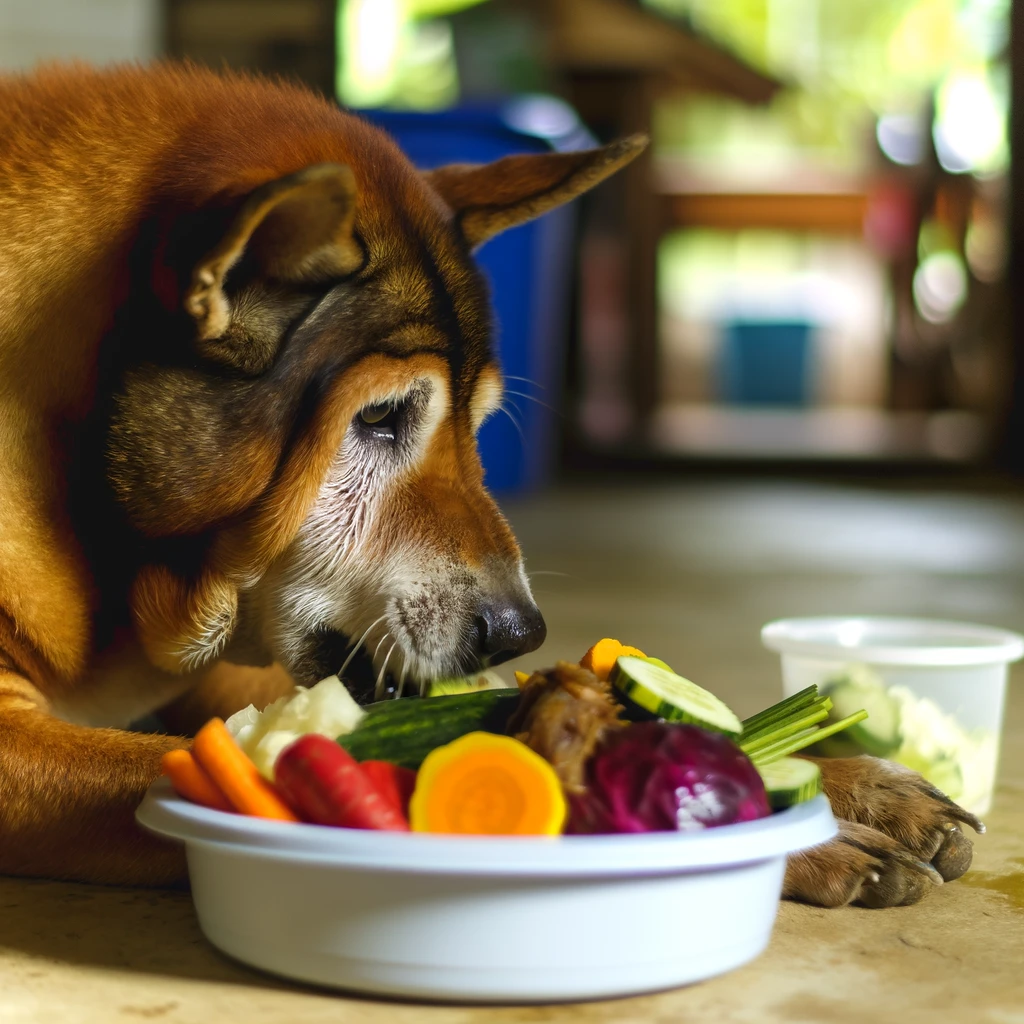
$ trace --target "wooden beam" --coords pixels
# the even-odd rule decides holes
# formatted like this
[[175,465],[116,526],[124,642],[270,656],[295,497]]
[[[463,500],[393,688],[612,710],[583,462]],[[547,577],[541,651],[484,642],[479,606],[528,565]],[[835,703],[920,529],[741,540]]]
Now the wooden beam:
[[664,197],[665,229],[699,227],[732,230],[755,228],[861,236],[868,202],[866,195],[859,193],[746,193],[707,192],[669,195]]
[[559,69],[573,73],[593,72],[648,75],[670,84],[732,97],[749,104],[765,104],[784,86],[782,81],[752,66],[712,41],[688,31],[682,24],[640,7],[617,0],[533,0],[532,7],[543,18],[548,30],[549,57]]

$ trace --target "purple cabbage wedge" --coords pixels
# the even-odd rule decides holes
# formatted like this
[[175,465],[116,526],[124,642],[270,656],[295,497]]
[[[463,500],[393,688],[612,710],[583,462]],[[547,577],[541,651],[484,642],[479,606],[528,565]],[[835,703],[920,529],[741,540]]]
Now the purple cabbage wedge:
[[630,833],[660,831],[689,831],[757,819],[771,814],[762,779],[749,758],[725,736],[691,725],[648,721],[611,732],[587,763],[586,792],[572,797],[568,833]]

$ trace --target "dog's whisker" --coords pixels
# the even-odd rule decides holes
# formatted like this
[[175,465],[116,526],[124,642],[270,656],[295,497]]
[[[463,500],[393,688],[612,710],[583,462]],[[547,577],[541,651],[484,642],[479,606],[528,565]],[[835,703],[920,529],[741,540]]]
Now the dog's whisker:
[[408,657],[405,650],[400,650],[402,657],[402,667],[397,692],[398,699],[403,696],[408,666]]
[[384,642],[390,637],[390,630],[386,630],[379,641],[373,652],[371,660],[375,662],[379,651]]
[[542,390],[545,390],[545,386],[529,378],[508,374],[503,374],[503,378],[506,380],[510,380],[522,382],[536,387]]
[[386,612],[385,612],[368,626],[357,642],[352,645],[354,650],[357,650],[364,642],[369,634],[380,622],[386,618]]
[[504,403],[512,409],[520,420],[521,423],[525,414],[521,407],[513,400],[510,393],[506,392],[503,397]]
[[512,416],[512,412],[521,413],[521,412],[515,404],[507,400],[504,400],[499,408],[504,412],[517,423],[519,422]]
[[540,406],[554,413],[559,414],[559,410],[552,406],[548,403],[541,400],[535,396],[530,395],[526,393],[506,388],[504,393],[507,395],[513,395],[531,401]]
[[505,413],[513,424],[521,439],[521,440],[525,450],[527,446],[526,437],[521,425],[515,418],[504,403],[500,407],[501,412]]
[[382,665],[375,684],[375,699],[380,700],[383,695],[383,686],[386,674],[388,664],[397,644],[397,640],[395,640],[390,647]]
[[531,579],[535,576],[550,576],[569,577],[573,575],[565,572],[555,571],[536,570],[526,573],[527,577]]
[[341,678],[365,640],[374,627],[386,618],[387,613],[385,613],[369,625],[357,642],[353,645],[351,650],[338,673],[339,678]]

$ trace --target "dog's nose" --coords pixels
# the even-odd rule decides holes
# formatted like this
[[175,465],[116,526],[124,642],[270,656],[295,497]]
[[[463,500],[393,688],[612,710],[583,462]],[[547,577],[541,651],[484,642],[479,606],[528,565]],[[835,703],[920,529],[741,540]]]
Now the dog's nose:
[[478,652],[488,665],[495,665],[536,650],[546,639],[546,624],[539,610],[532,602],[527,605],[493,602],[481,606],[474,621]]

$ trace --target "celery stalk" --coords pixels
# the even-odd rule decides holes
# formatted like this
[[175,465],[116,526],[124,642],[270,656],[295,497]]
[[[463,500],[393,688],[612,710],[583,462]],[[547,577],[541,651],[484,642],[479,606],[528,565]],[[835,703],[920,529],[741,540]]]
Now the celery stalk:
[[761,730],[763,726],[778,719],[787,717],[789,713],[803,708],[814,703],[819,697],[816,685],[812,685],[759,712],[743,721],[743,734],[753,733]]
[[808,713],[798,713],[799,716],[750,737],[742,735],[738,744],[749,756],[753,756],[754,751],[770,746],[826,719],[829,713],[829,708],[819,706],[812,708]]
[[832,709],[832,703],[829,697],[820,697],[811,703],[800,707],[796,707],[773,718],[763,721],[761,725],[751,730],[746,730],[741,734],[744,739],[756,739],[773,733],[777,729],[796,719],[818,711],[823,710],[827,713]]
[[861,710],[824,728],[813,727],[752,754],[750,759],[757,765],[768,764],[841,731],[867,718],[868,714],[865,710]]
[[[795,742],[805,745],[810,745],[816,741],[818,730],[817,726],[810,726],[788,736],[780,738],[777,742],[773,742],[762,747],[756,751],[749,752],[745,751],[754,763],[769,763],[775,759],[776,751],[787,748]],[[796,749],[800,749],[799,745]]]

